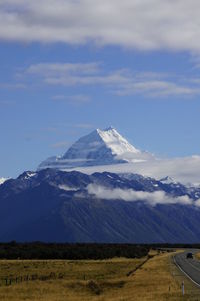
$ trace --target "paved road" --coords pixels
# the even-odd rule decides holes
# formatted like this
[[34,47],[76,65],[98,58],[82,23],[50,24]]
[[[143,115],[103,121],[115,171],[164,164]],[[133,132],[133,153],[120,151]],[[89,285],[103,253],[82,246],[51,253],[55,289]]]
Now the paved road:
[[199,260],[195,260],[195,258],[191,259],[187,259],[186,256],[187,253],[190,252],[194,254],[198,252],[200,252],[200,250],[187,250],[182,253],[176,254],[174,257],[174,261],[179,268],[194,282],[198,285],[200,286],[200,262]]

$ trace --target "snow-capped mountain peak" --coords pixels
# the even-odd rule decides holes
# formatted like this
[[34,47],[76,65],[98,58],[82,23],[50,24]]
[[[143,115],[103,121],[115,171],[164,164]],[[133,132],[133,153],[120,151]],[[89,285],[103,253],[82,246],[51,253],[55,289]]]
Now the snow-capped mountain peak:
[[36,175],[38,174],[36,172],[28,171],[27,171],[23,173],[22,176],[25,180],[27,180],[35,176]]
[[164,184],[172,184],[170,183],[176,184],[176,181],[171,177],[167,176],[159,180],[161,182]]
[[136,153],[140,153],[140,151],[133,146],[124,138],[119,134],[115,128],[111,127],[108,128],[104,130],[97,129],[97,132],[100,136],[104,142],[107,146],[109,148],[112,150],[113,154],[117,155],[121,155],[124,153],[129,152]]
[[110,165],[114,164],[132,162],[142,162],[148,160],[152,155],[148,153],[141,151],[133,146],[123,137],[119,134],[115,128],[110,127],[103,130],[97,129],[93,131],[89,134],[81,138],[72,145],[62,157],[52,157],[48,159],[40,164],[39,169],[43,169],[48,167],[53,168],[62,169],[66,169],[78,167],[89,166]]
[[7,178],[0,178],[0,185],[4,183],[4,182],[8,180]]

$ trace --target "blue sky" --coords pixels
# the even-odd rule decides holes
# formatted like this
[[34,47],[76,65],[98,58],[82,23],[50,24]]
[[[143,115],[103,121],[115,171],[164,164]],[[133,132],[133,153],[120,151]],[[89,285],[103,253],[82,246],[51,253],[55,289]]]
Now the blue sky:
[[40,162],[49,156],[63,153],[78,138],[96,128],[105,128],[112,125],[134,145],[138,148],[152,152],[163,157],[179,157],[200,154],[200,68],[199,18],[198,13],[200,4],[196,1],[191,1],[189,7],[187,1],[164,2],[160,0],[140,1],[125,0],[122,4],[119,0],[106,1],[82,0],[78,1],[60,0],[25,1],[21,0],[8,0],[0,2],[0,132],[1,136],[0,159],[0,176],[16,176],[25,170],[34,170]]

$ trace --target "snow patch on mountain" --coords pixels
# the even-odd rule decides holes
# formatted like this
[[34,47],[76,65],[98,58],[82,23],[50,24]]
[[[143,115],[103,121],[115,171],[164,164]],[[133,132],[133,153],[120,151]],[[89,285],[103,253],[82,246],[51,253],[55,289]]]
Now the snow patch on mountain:
[[25,179],[29,179],[35,176],[36,174],[36,172],[31,172],[30,171],[26,172],[26,174]]
[[6,180],[7,182],[8,178],[0,178],[0,185],[2,185]]
[[177,182],[171,177],[167,176],[159,180],[161,182],[164,184],[169,184],[174,183],[172,184],[177,184]]
[[122,155],[128,152],[130,152],[136,154],[140,153],[140,151],[133,146],[114,129],[114,128],[111,127],[103,131],[98,129],[97,128],[97,132],[102,139],[102,140],[107,146],[107,147],[111,149],[113,154],[118,155]]

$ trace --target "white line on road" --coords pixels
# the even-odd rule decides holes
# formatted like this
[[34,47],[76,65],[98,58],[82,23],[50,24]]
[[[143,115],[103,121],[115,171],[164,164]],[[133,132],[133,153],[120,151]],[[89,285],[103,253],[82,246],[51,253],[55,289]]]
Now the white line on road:
[[200,269],[198,268],[189,261],[187,263],[189,264],[198,271],[200,272]]
[[174,262],[177,267],[190,279],[193,283],[199,287],[200,287],[200,284],[199,284],[190,277],[180,266],[176,261],[175,256],[173,256]]

